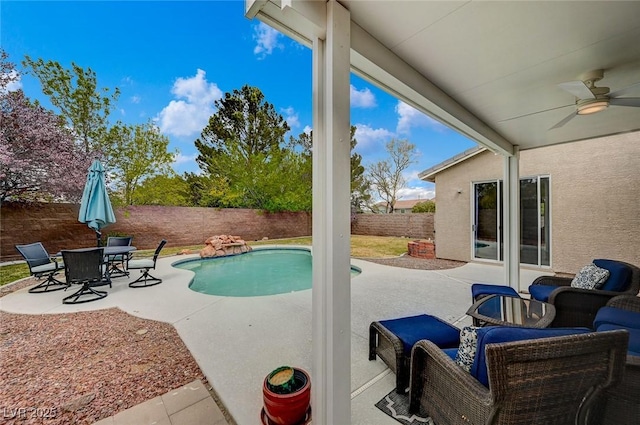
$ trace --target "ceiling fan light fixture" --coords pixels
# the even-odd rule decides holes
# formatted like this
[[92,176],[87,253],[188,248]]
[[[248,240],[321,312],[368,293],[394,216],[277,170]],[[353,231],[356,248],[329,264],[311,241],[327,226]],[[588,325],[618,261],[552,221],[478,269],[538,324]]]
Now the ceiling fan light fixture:
[[587,115],[596,113],[601,111],[605,109],[609,106],[609,100],[598,100],[596,101],[590,102],[577,106],[577,114],[582,115]]

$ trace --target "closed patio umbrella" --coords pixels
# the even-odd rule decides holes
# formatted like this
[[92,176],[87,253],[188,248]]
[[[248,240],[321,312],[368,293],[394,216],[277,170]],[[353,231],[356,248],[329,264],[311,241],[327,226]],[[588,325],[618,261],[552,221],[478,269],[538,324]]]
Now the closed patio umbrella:
[[116,222],[116,218],[106,189],[105,176],[104,168],[99,160],[95,159],[89,169],[87,180],[85,185],[81,202],[78,220],[82,223],[86,223],[90,229],[95,229],[98,247],[101,245],[101,229]]

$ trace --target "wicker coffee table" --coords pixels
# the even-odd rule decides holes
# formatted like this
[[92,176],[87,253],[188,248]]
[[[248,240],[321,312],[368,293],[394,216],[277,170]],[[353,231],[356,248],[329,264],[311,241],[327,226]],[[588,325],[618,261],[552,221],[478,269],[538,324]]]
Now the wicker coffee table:
[[551,304],[532,299],[525,299],[517,296],[501,295],[490,295],[480,299],[476,302],[468,309],[467,314],[481,322],[492,325],[514,326],[534,328],[544,328],[550,325],[555,316],[555,307]]

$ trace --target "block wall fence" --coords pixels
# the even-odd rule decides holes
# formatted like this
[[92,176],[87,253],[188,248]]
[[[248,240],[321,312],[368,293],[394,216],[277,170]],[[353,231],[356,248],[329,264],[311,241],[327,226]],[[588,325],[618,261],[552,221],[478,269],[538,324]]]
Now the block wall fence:
[[417,239],[430,239],[435,240],[434,217],[433,213],[396,213],[392,214],[358,214],[355,221],[352,225],[352,234],[361,235],[390,236],[401,237],[405,237]]
[[[312,233],[312,214],[302,212],[292,213],[269,213],[247,209],[226,209],[187,207],[147,206],[128,206],[114,209],[117,222],[103,229],[103,241],[109,234],[134,235],[133,244],[139,249],[151,249],[156,247],[161,239],[168,239],[167,246],[204,245],[204,240],[213,235],[224,234],[238,235],[249,241],[267,238],[272,239],[308,236]],[[22,259],[15,249],[15,244],[24,244],[40,241],[51,254],[63,249],[90,247],[97,245],[95,233],[85,225],[77,221],[79,204],[35,204],[3,203],[0,207],[0,262]],[[420,214],[358,214],[351,233],[360,235],[403,236],[414,238],[434,238],[432,213]]]
[[[114,209],[117,222],[103,229],[103,242],[109,234],[134,235],[133,244],[139,249],[147,249],[156,248],[161,239],[167,239],[167,246],[204,245],[204,241],[211,236],[221,234],[230,234],[240,236],[249,241],[254,240],[307,236],[311,234],[311,215],[307,213],[269,213],[248,209],[229,209],[153,206],[129,206]],[[96,233],[78,221],[79,204],[43,204],[27,205],[3,203],[0,209],[0,260],[5,261],[21,258],[14,245],[41,241],[50,254],[65,248],[78,248],[96,246]]]

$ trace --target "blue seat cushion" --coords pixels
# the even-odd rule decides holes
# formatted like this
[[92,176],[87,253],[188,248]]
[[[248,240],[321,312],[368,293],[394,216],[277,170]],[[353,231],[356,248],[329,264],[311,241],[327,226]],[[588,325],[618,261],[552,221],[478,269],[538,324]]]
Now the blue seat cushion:
[[603,324],[609,324],[620,325],[631,328],[640,329],[640,312],[631,311],[618,308],[605,306],[599,309],[594,320],[594,328],[596,329]]
[[458,348],[447,348],[442,350],[445,354],[453,360],[455,361],[456,358],[458,353]]
[[635,356],[640,356],[640,329],[628,327],[616,324],[605,323],[600,325],[595,329],[598,331],[618,330],[621,329],[629,331],[629,337],[628,354]]
[[496,294],[501,295],[507,295],[518,296],[517,291],[513,288],[508,286],[502,285],[486,284],[474,283],[471,288],[473,301],[477,301],[479,296],[492,295]]
[[379,323],[400,339],[403,345],[405,355],[410,355],[413,345],[418,341],[424,339],[430,340],[440,348],[450,348],[459,346],[459,336],[460,330],[454,326],[434,316],[424,314],[422,315],[412,316],[395,319],[379,321]]
[[596,259],[592,262],[597,266],[609,270],[610,274],[609,277],[599,289],[609,291],[614,291],[621,292],[626,290],[630,283],[632,272],[628,266],[618,261],[605,259]]
[[498,326],[479,328],[477,331],[477,345],[475,357],[470,372],[477,380],[485,386],[489,388],[488,373],[485,355],[485,348],[486,344],[501,343],[537,339],[550,337],[570,335],[591,332],[586,328],[550,328],[540,329]]
[[551,294],[555,289],[559,288],[559,286],[549,285],[529,285],[529,292],[532,298],[539,301],[547,302]]

